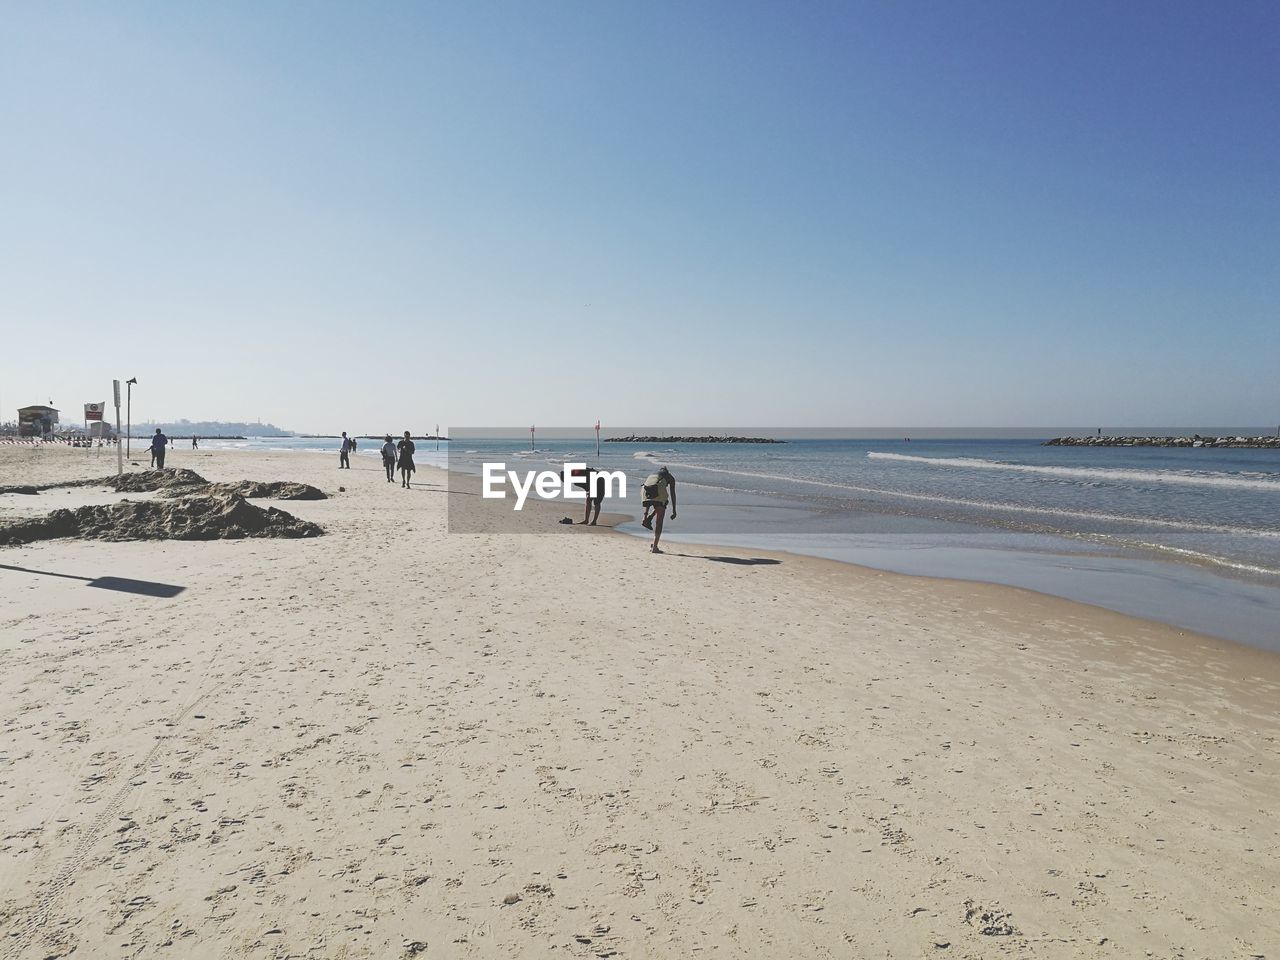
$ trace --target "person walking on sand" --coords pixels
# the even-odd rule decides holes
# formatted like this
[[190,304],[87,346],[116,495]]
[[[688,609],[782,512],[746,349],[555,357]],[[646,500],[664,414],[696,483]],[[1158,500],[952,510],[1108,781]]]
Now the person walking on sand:
[[347,435],[346,431],[342,431],[342,441],[340,451],[340,469],[350,469],[350,454],[354,447],[354,443]]
[[409,431],[405,430],[403,439],[398,444],[398,464],[401,474],[403,488],[410,488],[410,481],[415,469],[413,458],[416,448]]
[[152,454],[154,467],[163,470],[164,468],[168,439],[162,432],[161,428],[157,428],[151,442],[150,449]]
[[192,443],[192,449],[194,450],[198,449],[198,436],[193,435],[191,439]]
[[668,500],[671,506],[671,519],[676,519],[677,500],[676,495],[676,480],[664,465],[657,473],[647,477],[642,486],[643,526],[654,531],[654,537],[651,547],[651,552],[657,554],[662,552],[659,546]]
[[394,482],[397,459],[397,451],[396,446],[389,434],[385,435],[384,443],[381,448],[382,459],[386,473],[387,482]]

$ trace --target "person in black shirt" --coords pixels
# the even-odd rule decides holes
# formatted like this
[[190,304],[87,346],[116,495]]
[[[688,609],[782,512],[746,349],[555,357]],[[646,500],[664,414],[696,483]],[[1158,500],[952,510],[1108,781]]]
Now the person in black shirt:
[[157,469],[164,469],[166,453],[166,448],[169,441],[160,428],[157,428],[154,436],[151,442],[150,449]]
[[403,439],[397,444],[398,452],[398,464],[401,474],[403,488],[410,488],[410,479],[415,470],[413,458],[416,448],[409,431],[405,431]]

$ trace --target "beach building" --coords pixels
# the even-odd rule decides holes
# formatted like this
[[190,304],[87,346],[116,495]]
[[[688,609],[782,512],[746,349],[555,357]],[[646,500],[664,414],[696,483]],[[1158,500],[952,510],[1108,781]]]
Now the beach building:
[[59,421],[59,409],[44,405],[34,405],[18,409],[19,435],[29,437],[44,437],[52,435]]

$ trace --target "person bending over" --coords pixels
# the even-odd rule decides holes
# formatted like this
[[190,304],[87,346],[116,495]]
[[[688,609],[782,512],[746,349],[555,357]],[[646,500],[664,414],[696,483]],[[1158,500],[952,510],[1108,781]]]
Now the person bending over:
[[605,479],[594,469],[587,466],[583,480],[578,482],[578,486],[585,491],[586,495],[585,515],[579,525],[596,525],[604,498]]
[[657,473],[647,477],[642,486],[642,505],[644,509],[642,524],[645,528],[653,530],[654,534],[651,551],[656,554],[662,552],[659,547],[668,501],[671,507],[671,519],[676,519],[677,500],[676,495],[676,480],[664,465]]

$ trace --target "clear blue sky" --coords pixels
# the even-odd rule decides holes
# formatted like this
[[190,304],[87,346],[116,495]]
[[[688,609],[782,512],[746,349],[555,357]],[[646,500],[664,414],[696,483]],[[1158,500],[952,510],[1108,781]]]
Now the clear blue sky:
[[138,375],[137,418],[262,419],[301,430],[367,430],[540,423],[823,425],[1274,424],[1280,412],[1280,3],[592,3],[8,3],[0,36],[0,405],[53,401],[66,410],[109,396],[109,378]]

